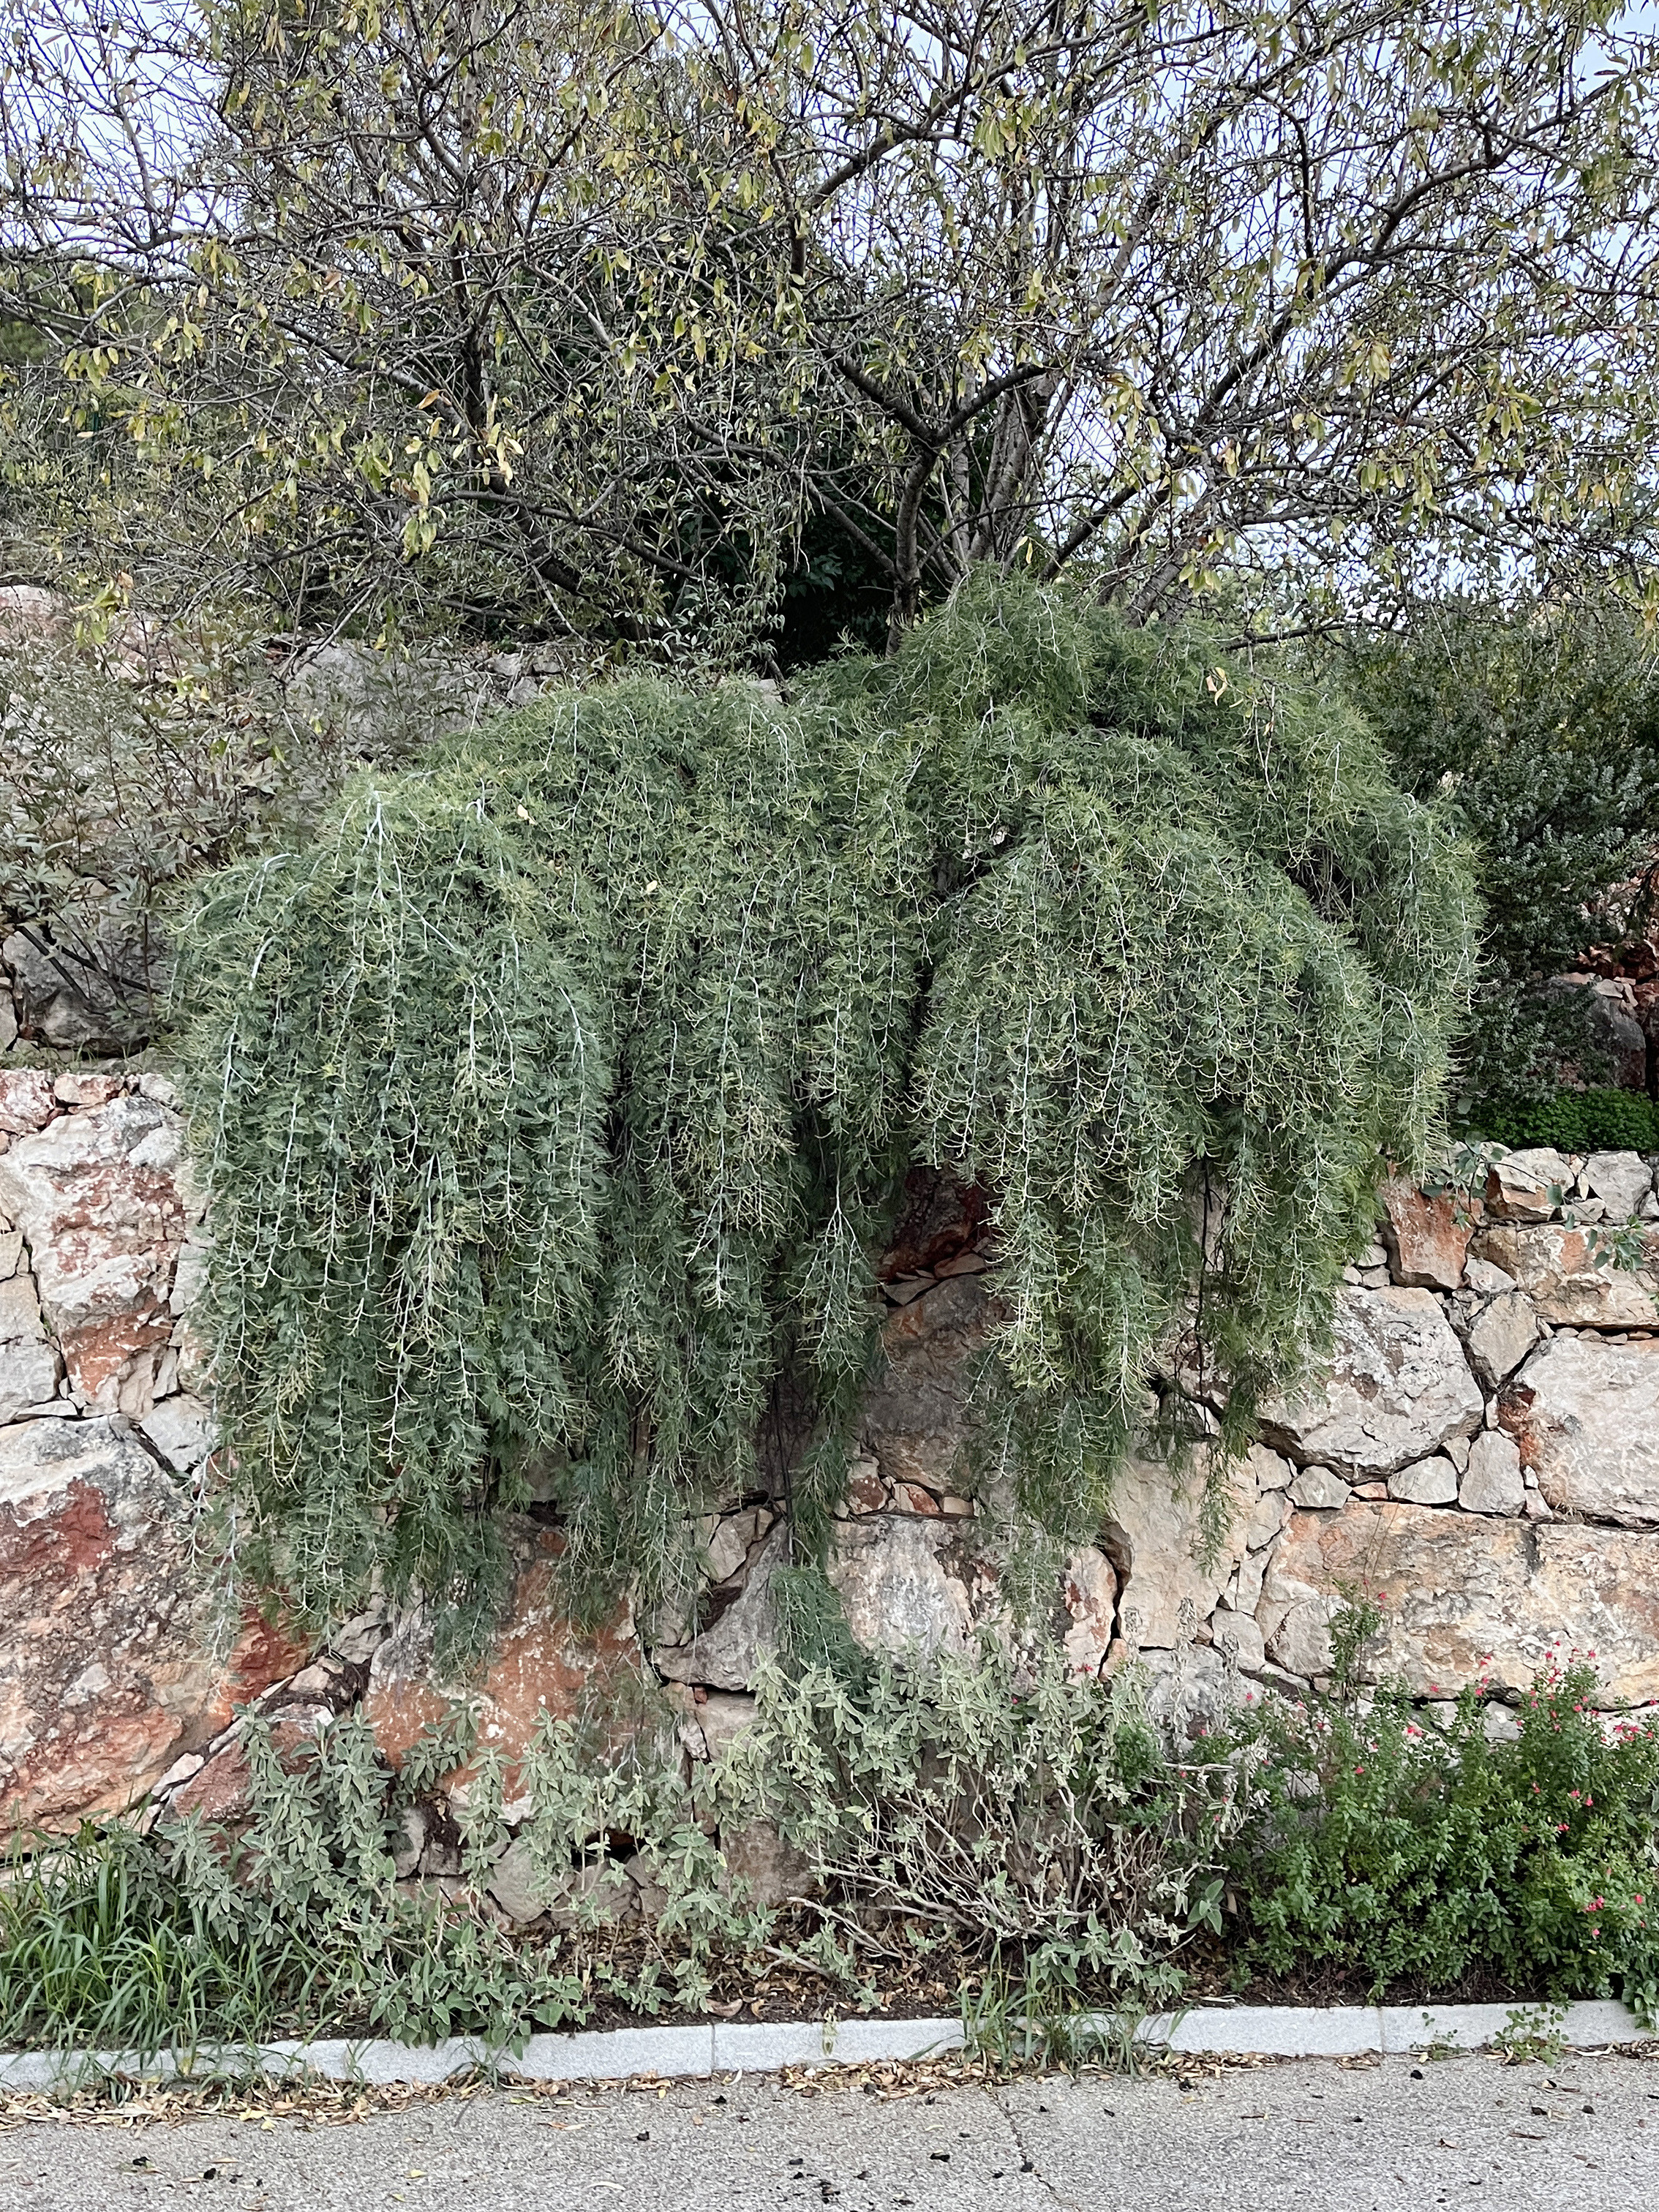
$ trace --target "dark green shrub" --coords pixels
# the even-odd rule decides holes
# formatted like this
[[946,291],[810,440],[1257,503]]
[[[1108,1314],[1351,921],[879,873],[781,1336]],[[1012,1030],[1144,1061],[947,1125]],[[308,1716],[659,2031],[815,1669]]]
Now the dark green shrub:
[[1439,793],[1479,852],[1479,880],[1486,912],[1485,954],[1454,1101],[1454,1118],[1492,1135],[1494,1115],[1547,1102],[1559,1088],[1565,1062],[1594,1082],[1613,1072],[1589,1029],[1588,994],[1545,992],[1548,978],[1571,967],[1589,942],[1621,933],[1623,917],[1602,911],[1604,896],[1646,868],[1659,836],[1659,692],[1651,641],[1621,612],[1533,606],[1518,612],[1455,601],[1425,609],[1409,635],[1352,646],[1346,670],[1403,787],[1424,798]]
[[1490,1108],[1475,1107],[1468,1115],[1468,1134],[1495,1140],[1512,1147],[1552,1146],[1565,1152],[1583,1154],[1601,1150],[1659,1151],[1659,1106],[1641,1094],[1606,1088],[1594,1088],[1580,1091],[1565,1091],[1539,1102],[1515,1102]]
[[1380,1993],[1400,1981],[1449,1990],[1472,1972],[1495,1975],[1529,1998],[1620,1995],[1650,2019],[1659,2000],[1659,1736],[1653,1723],[1606,1724],[1588,1702],[1596,1680],[1592,1655],[1549,1662],[1521,1703],[1518,1741],[1488,1741],[1480,1694],[1466,1691],[1443,1730],[1399,1694],[1382,1692],[1367,1711],[1344,1696],[1292,1706],[1270,1698],[1243,1733],[1259,1753],[1256,1809],[1235,1844],[1231,1879],[1242,1915],[1238,1969],[1280,1975],[1338,1967]]

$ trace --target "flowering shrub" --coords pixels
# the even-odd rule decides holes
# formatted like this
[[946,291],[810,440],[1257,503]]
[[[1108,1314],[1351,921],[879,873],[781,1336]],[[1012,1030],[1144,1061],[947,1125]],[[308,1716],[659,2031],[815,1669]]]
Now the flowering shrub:
[[1363,1974],[1376,1991],[1407,1978],[1449,1988],[1471,1971],[1488,1971],[1531,1995],[1571,1998],[1620,1994],[1651,2021],[1659,1990],[1659,1728],[1600,1714],[1589,1704],[1597,1675],[1593,1655],[1552,1655],[1521,1702],[1518,1741],[1491,1741],[1484,1727],[1484,1682],[1463,1692],[1444,1728],[1425,1720],[1399,1690],[1385,1690],[1366,1706],[1340,1675],[1334,1695],[1294,1706],[1271,1699],[1240,1730],[1256,1756],[1255,1811],[1234,1845],[1231,1881],[1243,1918],[1240,1968],[1283,1973],[1319,1964]]

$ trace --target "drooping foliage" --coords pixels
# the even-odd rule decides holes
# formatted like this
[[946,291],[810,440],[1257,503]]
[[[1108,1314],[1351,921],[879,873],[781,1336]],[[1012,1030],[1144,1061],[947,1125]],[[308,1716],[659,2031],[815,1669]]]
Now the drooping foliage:
[[1362,726],[1333,696],[1229,672],[1196,636],[1129,629],[1115,616],[988,576],[915,631],[892,660],[845,657],[804,680],[788,703],[742,682],[695,694],[644,679],[539,701],[413,773],[352,785],[306,850],[228,869],[209,884],[190,931],[191,1057],[216,1233],[210,1306],[245,1540],[259,1568],[316,1609],[345,1603],[372,1572],[453,1595],[489,1587],[495,1506],[550,1493],[587,1588],[672,1595],[689,1572],[696,1510],[758,1480],[790,1498],[797,1562],[814,1559],[844,1473],[848,1426],[875,1354],[873,1269],[906,1169],[926,1161],[993,1192],[1001,1314],[979,1408],[982,1475],[1058,1534],[1093,1524],[1133,1431],[1194,1428],[1194,1395],[1207,1391],[1242,1435],[1255,1396],[1317,1340],[1341,1264],[1368,1233],[1381,1156],[1414,1158],[1432,1121],[1468,957],[1470,896],[1463,860],[1435,812],[1393,788]]

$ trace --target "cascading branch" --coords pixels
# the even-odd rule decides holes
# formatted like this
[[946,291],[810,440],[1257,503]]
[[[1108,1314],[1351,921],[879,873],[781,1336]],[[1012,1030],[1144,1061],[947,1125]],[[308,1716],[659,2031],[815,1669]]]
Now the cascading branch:
[[188,933],[188,1053],[216,1232],[208,1308],[244,1556],[310,1613],[348,1607],[372,1577],[471,1603],[489,1598],[502,1558],[494,1513],[551,1482],[583,1589],[674,1598],[693,1575],[696,1513],[756,1480],[757,1435],[788,1436],[797,1556],[815,1557],[845,1470],[847,1434],[876,1348],[872,1267],[907,1169],[945,1166],[995,1193],[1001,1321],[982,1389],[981,1455],[1036,1522],[1073,1536],[1099,1520],[1115,1468],[1156,1386],[1174,1431],[1195,1371],[1224,1385],[1230,1437],[1320,1340],[1341,1266],[1369,1236],[1382,1159],[1416,1160],[1434,1118],[1471,952],[1472,899],[1464,858],[1435,812],[1392,788],[1360,720],[1328,691],[1219,666],[1200,635],[1141,629],[1052,593],[987,576],[915,631],[894,659],[842,659],[803,680],[787,705],[741,681],[696,695],[644,678],[541,700],[411,772],[349,787],[309,847],[212,878]]

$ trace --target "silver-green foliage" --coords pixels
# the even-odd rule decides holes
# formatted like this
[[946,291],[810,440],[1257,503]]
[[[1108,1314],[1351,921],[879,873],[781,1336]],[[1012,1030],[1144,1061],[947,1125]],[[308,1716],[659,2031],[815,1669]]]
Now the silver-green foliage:
[[[763,1672],[751,1722],[720,1759],[687,1764],[657,1686],[600,1715],[545,1716],[519,1763],[474,1746],[465,1715],[424,1734],[390,1772],[362,1715],[346,1714],[301,1746],[279,1746],[266,1719],[244,1719],[251,1811],[241,1833],[164,1817],[145,1837],[122,1822],[69,1839],[21,1836],[0,1852],[0,2045],[198,2051],[284,2034],[385,2033],[409,2042],[465,2032],[514,2048],[534,2029],[580,2025],[603,2003],[644,2014],[700,2009],[719,1989],[747,1989],[780,1962],[842,2004],[941,1974],[1004,1996],[1006,2008],[1055,2026],[1101,2002],[1141,2007],[1179,1990],[1178,1952],[1199,1926],[1215,1925],[1222,1855],[1239,1821],[1241,1763],[1217,1752],[1172,1759],[1147,1725],[1136,1668],[1108,1683],[1068,1680],[1057,1651],[1033,1662],[992,1642],[975,1652],[915,1665]],[[399,1880],[406,1820],[471,1753],[445,1881]],[[747,1875],[758,1824],[769,1824],[787,1845],[799,1893],[758,1895]],[[515,1909],[538,1916],[516,1929],[489,1905],[509,1839],[502,1813],[511,1791]]]
[[1155,1379],[1172,1428],[1194,1366],[1231,1382],[1231,1424],[1318,1339],[1341,1265],[1368,1232],[1381,1156],[1414,1158],[1434,1114],[1469,951],[1466,866],[1435,812],[1393,788],[1363,727],[1334,695],[1218,665],[1202,635],[1137,629],[1050,592],[981,577],[884,661],[848,656],[814,673],[787,703],[741,682],[694,695],[645,679],[542,701],[415,773],[351,786],[306,850],[230,869],[210,883],[191,932],[191,1073],[216,1231],[211,1295],[221,1403],[253,1559],[310,1608],[343,1604],[374,1572],[452,1595],[487,1588],[498,1553],[490,1515],[551,1479],[588,1586],[671,1595],[688,1576],[694,1512],[757,1477],[757,1439],[789,1468],[798,1559],[815,1557],[843,1474],[848,1427],[873,1353],[872,1271],[904,1170],[922,1161],[982,1181],[994,1194],[1002,1312],[981,1398],[981,1451],[1032,1514],[1059,1533],[1091,1524]]
[[930,1948],[977,1970],[980,1986],[1012,1988],[1032,2012],[1056,2020],[1103,1998],[1142,2006],[1173,2000],[1182,1985],[1176,1954],[1200,1926],[1219,1931],[1222,1852],[1243,1820],[1244,1766],[1214,1756],[1171,1757],[1146,1715],[1141,1669],[1130,1666],[1109,1681],[1069,1676],[1063,1654],[1051,1647],[1024,1661],[988,1640],[976,1653],[938,1656],[921,1669],[873,1664],[854,1686],[834,1666],[762,1671],[757,1725],[733,1746],[732,1776],[811,1868],[820,1899],[818,1925],[799,1954],[850,1980],[861,1970],[877,1981]]

